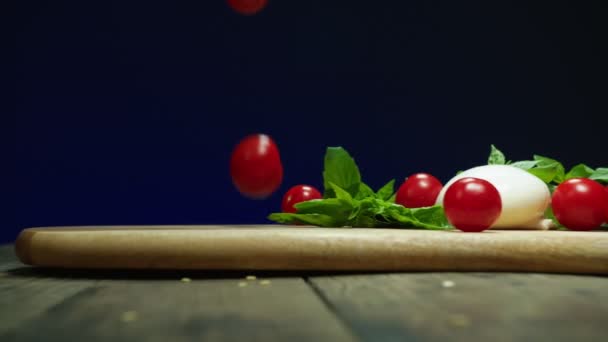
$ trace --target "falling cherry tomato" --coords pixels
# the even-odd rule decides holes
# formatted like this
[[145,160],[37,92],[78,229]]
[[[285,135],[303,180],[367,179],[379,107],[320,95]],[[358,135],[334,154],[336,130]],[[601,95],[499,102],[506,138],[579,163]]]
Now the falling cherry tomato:
[[262,134],[256,134],[245,137],[233,150],[230,162],[230,171],[233,183],[239,192],[241,192],[244,196],[255,199],[262,199],[268,197],[277,190],[281,183],[283,178],[283,168],[278,148],[276,144],[269,136]]
[[408,208],[416,208],[430,206],[434,205],[437,198],[442,188],[442,184],[438,179],[431,175],[426,173],[417,173],[407,178],[399,188],[396,195],[395,203],[400,204]]
[[288,213],[296,213],[297,211],[294,205],[298,203],[310,200],[317,199],[321,199],[322,195],[317,189],[311,186],[307,185],[296,185],[289,189],[285,194],[283,198],[281,207],[283,212]]
[[606,209],[606,191],[602,185],[593,180],[585,178],[573,178],[565,181],[558,185],[552,196],[552,209],[557,220],[568,229],[584,231],[591,230],[599,227],[605,219]]
[[235,11],[243,15],[252,15],[256,14],[262,10],[267,4],[269,0],[227,0],[228,5]]
[[446,191],[444,196],[443,203],[446,216],[450,223],[460,230],[466,232],[480,232],[486,230],[497,220],[501,213],[502,209],[502,203],[500,195],[497,189],[489,182],[482,179],[471,177],[467,177],[454,182]]

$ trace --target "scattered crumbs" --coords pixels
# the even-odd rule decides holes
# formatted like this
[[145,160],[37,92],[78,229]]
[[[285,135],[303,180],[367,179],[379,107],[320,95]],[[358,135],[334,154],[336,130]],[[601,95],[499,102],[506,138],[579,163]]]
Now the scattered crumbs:
[[254,275],[248,275],[244,278],[249,281],[253,281],[257,279],[258,278]]
[[243,281],[242,281],[238,283],[238,286],[241,287],[246,287],[247,285],[247,283]]
[[456,327],[467,327],[471,325],[471,320],[466,315],[460,314],[453,314],[448,317],[448,322],[451,326]]
[[121,317],[121,321],[127,323],[135,321],[138,319],[138,315],[136,311],[134,311],[130,310],[132,311],[127,311],[122,313]]
[[450,288],[454,286],[456,284],[453,281],[449,280],[445,280],[443,281],[442,282],[442,286],[445,288]]
[[265,280],[261,280],[259,283],[259,284],[264,286],[272,284],[271,283],[271,281],[270,280],[264,279]]
[[181,277],[181,282],[188,283],[192,281],[192,279],[187,277],[183,277],[182,279]]

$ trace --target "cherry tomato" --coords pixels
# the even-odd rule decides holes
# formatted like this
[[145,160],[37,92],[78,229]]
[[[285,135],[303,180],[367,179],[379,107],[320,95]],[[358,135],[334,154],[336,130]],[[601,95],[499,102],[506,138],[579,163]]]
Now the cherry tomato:
[[468,232],[480,232],[489,228],[498,218],[502,210],[502,201],[498,190],[489,182],[482,179],[471,177],[467,177],[454,182],[445,192],[443,203],[446,216],[451,224],[461,231]]
[[234,10],[239,13],[245,15],[252,15],[257,13],[263,9],[267,4],[269,0],[227,0],[228,5]]
[[281,206],[283,212],[290,213],[296,213],[297,211],[294,205],[301,202],[316,199],[321,199],[322,195],[317,189],[311,186],[307,185],[296,185],[289,189],[284,195]]
[[409,208],[414,208],[430,206],[434,205],[437,198],[442,188],[442,184],[438,179],[431,175],[426,173],[417,173],[407,178],[402,184],[398,190],[396,195],[395,202]]
[[606,203],[606,191],[603,186],[593,180],[585,178],[573,178],[565,181],[557,186],[552,196],[552,207],[556,218],[561,224],[570,229],[582,231],[591,230],[600,226],[605,219]]
[[247,197],[255,199],[262,199],[268,197],[277,190],[281,183],[283,178],[283,169],[278,148],[274,141],[269,136],[262,134],[256,134],[245,137],[233,150],[230,162],[230,171],[233,182],[238,191]]

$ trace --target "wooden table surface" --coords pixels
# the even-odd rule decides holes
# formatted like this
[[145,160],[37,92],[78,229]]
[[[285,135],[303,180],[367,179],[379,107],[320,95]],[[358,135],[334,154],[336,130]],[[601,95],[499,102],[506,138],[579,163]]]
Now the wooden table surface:
[[249,274],[212,272],[152,272],[47,270],[23,266],[14,256],[13,246],[1,246],[0,251],[0,341],[210,341],[549,341],[600,341],[608,337],[608,277],[523,273],[398,273],[386,274],[254,273],[256,279],[244,279]]

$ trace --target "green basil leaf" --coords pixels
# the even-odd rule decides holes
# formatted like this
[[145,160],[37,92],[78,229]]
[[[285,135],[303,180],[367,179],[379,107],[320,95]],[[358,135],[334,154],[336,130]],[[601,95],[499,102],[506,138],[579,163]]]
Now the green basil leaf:
[[579,164],[575,166],[565,175],[565,180],[573,178],[587,178],[593,174],[594,170],[588,166],[584,164]]
[[351,225],[352,227],[352,222],[360,215],[361,207],[359,202],[355,202],[355,206],[354,207],[351,211],[350,215],[347,217],[347,221],[346,225]]
[[390,199],[394,192],[394,187],[395,179],[391,179],[387,184],[380,188],[376,194],[376,197],[383,200],[387,200]]
[[402,228],[420,228],[436,230],[446,229],[448,227],[441,226],[434,223],[436,222],[430,222],[422,221],[415,217],[412,210],[399,205],[395,205],[384,213],[384,217],[394,225],[394,226]]
[[349,193],[352,196],[356,196],[360,189],[361,177],[358,167],[353,159],[346,150],[340,147],[329,147],[326,151],[324,162],[324,168],[323,175],[325,191],[324,196],[326,198],[330,198],[335,197],[335,192],[328,183],[332,182]]
[[346,222],[353,209],[353,205],[337,198],[332,198],[328,199],[316,199],[298,203],[294,205],[298,214],[322,214],[331,216],[340,222]]
[[556,171],[552,179],[546,183],[553,181],[559,184],[564,181],[565,177],[565,168],[561,163],[556,160],[546,157],[538,155],[534,155],[534,160],[538,161],[537,168],[555,168]]
[[359,190],[355,197],[354,198],[358,200],[363,199],[369,197],[375,197],[375,194],[373,190],[366,184],[362,182],[360,184]]
[[488,158],[488,164],[491,165],[502,165],[506,164],[506,159],[504,154],[497,148],[493,145],[491,145],[491,150],[490,154]]
[[386,206],[386,202],[375,198],[368,198],[358,202],[357,205],[360,210],[359,214],[362,215],[374,216],[384,211],[384,207]]
[[443,212],[443,208],[439,206],[412,209],[401,206],[402,205],[387,203],[385,201],[384,210],[377,215],[380,216],[382,222],[387,222],[382,226],[394,228],[412,228],[435,229],[446,229],[451,227],[447,221]]
[[355,210],[357,212],[356,216],[350,218],[350,225],[354,227],[369,228],[386,226],[388,223],[378,219],[378,217],[384,210],[384,202],[380,200],[373,198],[367,198],[357,202]]
[[353,203],[353,199],[350,193],[343,189],[341,187],[330,181],[328,183],[330,187],[334,192],[336,198],[345,202],[351,205],[352,207]]
[[555,178],[558,172],[557,166],[553,165],[555,166],[541,167],[537,167],[526,170],[530,173],[536,176],[542,180],[543,182],[548,183],[552,182]]
[[411,209],[412,214],[417,220],[421,222],[439,227],[450,228],[451,226],[446,216],[442,206],[438,205],[429,207],[415,208]]
[[591,179],[600,182],[604,183],[608,183],[608,168],[602,167],[601,167],[595,170],[589,177]]
[[524,170],[528,170],[534,167],[538,164],[538,161],[534,160],[530,160],[532,161],[520,161],[509,164],[512,166],[517,167]]

